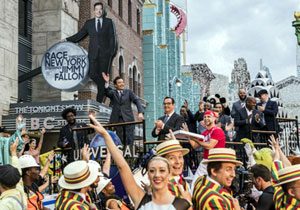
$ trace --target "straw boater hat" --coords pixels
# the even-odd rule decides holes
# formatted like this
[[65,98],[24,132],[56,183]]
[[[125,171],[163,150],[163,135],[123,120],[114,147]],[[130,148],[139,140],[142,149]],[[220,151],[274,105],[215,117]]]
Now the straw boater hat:
[[211,162],[231,162],[236,164],[237,165],[242,165],[243,163],[237,160],[236,159],[236,154],[235,150],[227,148],[213,148],[215,149],[210,149],[209,152],[208,159],[203,161],[204,164]]
[[279,183],[273,186],[277,186],[285,184],[291,182],[296,181],[300,179],[300,164],[296,164],[298,165],[293,165],[282,169],[278,171],[278,173]]
[[81,161],[76,161],[69,164],[64,168],[64,171],[63,176],[60,177],[59,182],[58,182],[60,187],[71,190],[74,189],[80,189],[88,186],[95,182],[98,176],[98,169],[91,164],[89,166],[86,161],[80,160]]
[[182,151],[183,155],[185,155],[189,153],[189,149],[185,148],[183,148],[178,140],[167,140],[163,142],[158,145],[157,144],[156,150],[156,154],[162,156],[172,152],[181,151]]

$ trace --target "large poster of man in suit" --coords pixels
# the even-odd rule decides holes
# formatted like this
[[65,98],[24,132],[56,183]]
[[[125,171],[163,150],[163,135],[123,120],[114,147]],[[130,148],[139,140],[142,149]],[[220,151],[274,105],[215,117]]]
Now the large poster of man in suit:
[[74,35],[70,37],[66,38],[66,41],[77,43],[83,39],[87,36],[89,36],[89,46],[88,50],[89,66],[89,75],[92,80],[96,83],[98,88],[97,101],[101,103],[103,101],[104,93],[104,86],[105,82],[102,76],[102,71],[106,74],[110,74],[111,65],[113,58],[116,53],[117,48],[116,35],[114,24],[112,20],[106,17],[102,2],[98,2],[94,4],[94,12],[95,18],[90,19],[86,21],[84,25],[79,32]]

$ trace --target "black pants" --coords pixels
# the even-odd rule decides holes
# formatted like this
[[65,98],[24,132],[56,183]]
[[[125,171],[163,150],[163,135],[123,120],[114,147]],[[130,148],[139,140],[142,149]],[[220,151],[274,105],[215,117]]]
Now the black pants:
[[96,83],[98,91],[97,96],[97,100],[100,104],[101,103],[103,102],[104,94],[104,88],[105,82],[103,78],[102,73],[103,72],[106,74],[110,74],[111,68],[111,62],[112,58],[110,57],[99,57],[96,59],[89,59],[89,75],[92,80]]
[[[124,145],[132,145],[134,140],[134,133],[135,125],[127,125],[125,126],[117,126],[115,127],[116,133],[117,134],[121,141]],[[122,117],[120,115],[118,123],[120,123],[125,122]],[[124,130],[126,133],[126,135],[124,135]]]

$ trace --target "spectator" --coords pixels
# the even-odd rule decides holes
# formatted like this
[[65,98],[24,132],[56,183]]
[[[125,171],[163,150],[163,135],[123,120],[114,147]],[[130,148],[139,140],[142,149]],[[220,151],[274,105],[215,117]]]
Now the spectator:
[[257,210],[275,210],[274,201],[273,203],[274,187],[272,186],[271,177],[271,173],[267,167],[263,165],[259,164],[255,164],[257,165],[252,166],[250,171],[252,172],[253,176],[253,182],[256,189],[263,192],[258,201],[255,207],[256,209]]
[[247,97],[246,99],[246,103],[245,107],[237,111],[237,113],[233,116],[235,116],[234,120],[234,124],[236,128],[237,133],[236,136],[236,141],[240,141],[241,139],[246,138],[251,139],[254,141],[254,138],[252,139],[251,130],[257,130],[262,129],[265,125],[265,123],[264,118],[262,113],[255,109],[256,103],[256,99],[253,97]]
[[38,145],[37,146],[37,142],[35,138],[34,140],[33,138],[29,140],[29,147],[27,151],[26,150],[26,145],[25,148],[24,154],[26,155],[30,155],[34,157],[38,165],[40,163],[39,158],[40,152],[42,148],[43,141],[45,132],[46,132],[45,128],[42,128],[41,133],[41,134]]
[[258,92],[258,95],[260,99],[260,101],[261,102],[257,103],[257,109],[264,114],[265,121],[266,125],[266,129],[269,131],[274,131],[278,132],[278,125],[276,119],[276,118],[278,111],[278,105],[275,101],[271,101],[269,97],[268,92],[267,90],[263,89]]
[[165,97],[163,105],[164,105],[164,113],[165,115],[161,117],[155,122],[155,126],[152,132],[152,136],[154,137],[158,137],[158,140],[165,140],[166,138],[166,134],[168,134],[170,129],[173,131],[180,130],[182,125],[184,121],[183,117],[175,113],[175,102],[173,98],[169,97]]
[[45,210],[49,208],[43,207],[42,201],[44,197],[40,191],[39,192],[38,187],[34,182],[38,180],[39,179],[40,167],[36,162],[36,160],[30,155],[24,155],[19,158],[20,166],[22,170],[22,178],[24,185],[24,190],[27,196],[27,209],[30,210]]
[[237,113],[237,111],[245,107],[246,104],[246,100],[247,94],[245,89],[239,89],[238,93],[239,99],[238,101],[234,102],[231,110],[231,117],[234,118]]
[[224,132],[226,137],[226,140],[229,140],[228,133],[232,128],[233,130],[233,122],[232,124],[230,116],[226,115],[224,112],[224,108],[222,104],[220,103],[216,103],[215,106],[215,110],[218,114],[217,126],[221,128]]
[[187,200],[176,197],[168,190],[168,185],[170,173],[170,167],[169,162],[165,158],[159,157],[155,157],[150,160],[147,167],[148,172],[148,176],[151,184],[152,193],[153,194],[149,195],[143,191],[135,181],[131,170],[129,166],[117,147],[106,130],[103,127],[92,115],[89,115],[90,119],[93,121],[94,125],[89,125],[93,128],[100,134],[104,137],[107,146],[115,162],[118,167],[123,184],[125,187],[126,191],[131,198],[134,204],[135,208],[139,210],[152,209],[177,209],[186,210],[191,206]]
[[206,101],[204,106],[204,110],[207,111],[212,109],[212,104],[210,102]]
[[[40,170],[39,179],[33,183],[36,184],[38,186],[39,192],[43,192],[49,187],[50,181],[48,176],[48,172],[50,165],[51,161],[53,161],[54,157],[54,151],[52,151],[48,156],[45,164],[41,171]],[[53,176],[51,178],[51,183],[57,184],[57,177]]]
[[1,165],[0,168],[0,194],[1,192],[0,201],[0,209],[3,210],[23,210],[27,208],[27,197],[26,197],[21,179],[21,173],[20,175],[21,170],[19,165],[19,161],[17,157],[17,149],[18,143],[18,139],[13,143],[12,143],[10,147],[11,155],[11,161],[12,165]]
[[115,194],[115,187],[109,178],[104,175],[105,176],[101,177],[101,180],[97,189],[98,192],[100,192],[101,202],[102,200],[102,207],[106,209],[123,210],[128,210],[133,209],[124,202],[120,197]]
[[205,113],[204,107],[204,103],[205,105],[204,101],[200,101],[198,105],[199,108],[197,112],[195,113],[194,118],[198,123],[197,130],[198,133],[202,133],[205,129],[203,120],[204,116],[204,111]]
[[184,119],[184,120],[188,127],[190,132],[196,133],[196,122],[192,113],[189,109],[188,107],[188,103],[186,100],[183,106],[182,106],[180,110],[180,114]]
[[197,178],[194,189],[193,194],[193,198],[194,210],[215,210],[220,209],[233,210],[240,210],[239,202],[233,198],[227,189],[230,187],[235,176],[235,172],[236,166],[242,165],[242,162],[236,160],[236,154],[234,150],[226,148],[217,148],[209,150],[209,157],[202,163],[207,164],[207,175]]

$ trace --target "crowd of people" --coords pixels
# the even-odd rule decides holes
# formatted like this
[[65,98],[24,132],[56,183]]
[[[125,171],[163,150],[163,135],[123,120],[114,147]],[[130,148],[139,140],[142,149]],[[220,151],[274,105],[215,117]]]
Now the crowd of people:
[[[14,135],[0,138],[2,145],[1,155],[2,163],[0,167],[0,209],[11,209],[15,210],[32,209],[48,209],[43,204],[44,197],[54,185],[59,186],[55,202],[55,209],[61,210],[66,209],[100,209],[181,210],[191,210],[228,209],[226,210],[252,209],[265,210],[300,209],[300,166],[299,162],[288,159],[281,150],[280,144],[276,134],[279,130],[275,120],[278,110],[277,103],[270,100],[267,91],[261,90],[258,94],[260,100],[257,104],[256,98],[248,96],[244,89],[240,89],[238,94],[240,99],[229,109],[225,99],[218,96],[199,101],[199,109],[193,114],[187,101],[181,106],[179,115],[175,111],[175,102],[173,98],[167,97],[163,100],[164,115],[154,122],[152,136],[158,139],[154,155],[147,159],[145,167],[147,172],[142,179],[147,181],[141,185],[109,133],[96,118],[94,113],[89,113],[90,124],[84,124],[76,122],[76,110],[70,107],[61,112],[67,123],[61,130],[57,145],[68,153],[77,149],[81,150],[81,160],[75,160],[70,157],[60,177],[49,176],[49,169],[55,155],[54,151],[49,152],[45,164],[41,167],[40,155],[46,130],[42,129],[38,138],[31,138],[24,128],[19,128]],[[102,167],[96,160],[90,160],[88,131],[72,129],[86,126],[90,127],[104,139],[108,152]],[[240,199],[247,195],[235,194],[233,184],[240,168],[244,168],[249,176],[252,187],[250,196],[252,200],[245,205],[240,203]],[[107,94],[112,100],[112,107],[119,121],[122,117],[122,107],[118,102],[122,96],[119,89],[125,92],[124,85],[120,85],[120,78],[116,78],[114,82],[116,89],[106,89]],[[269,136],[269,142],[265,142],[272,148],[255,149],[255,142],[251,141],[253,129],[274,131],[275,135]],[[192,177],[184,177],[187,162],[185,157],[196,151],[201,151],[202,157],[198,166]],[[116,188],[121,187],[114,184],[110,170],[112,163],[117,166],[121,180],[126,192],[130,199],[124,201],[122,195],[117,194]],[[228,147],[226,142],[238,142],[242,140],[245,144],[245,150],[247,154],[247,165],[243,164],[243,160],[238,157],[235,150]],[[188,139],[184,141],[189,143],[188,147],[182,145],[173,132],[184,129],[188,134],[196,133],[202,135],[198,137],[188,135]],[[141,104],[132,92],[127,92],[130,96],[122,98],[129,103],[135,102],[138,108]],[[134,140],[133,133],[130,128],[130,139],[122,141],[131,144]],[[143,108],[139,108],[139,120],[143,118]],[[109,79],[103,75],[105,82]]]

